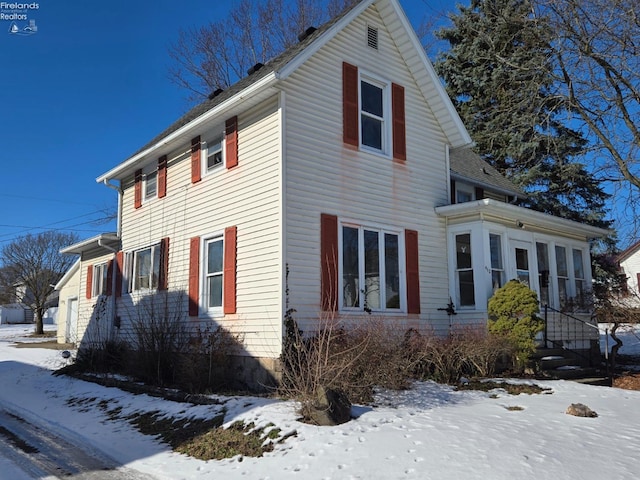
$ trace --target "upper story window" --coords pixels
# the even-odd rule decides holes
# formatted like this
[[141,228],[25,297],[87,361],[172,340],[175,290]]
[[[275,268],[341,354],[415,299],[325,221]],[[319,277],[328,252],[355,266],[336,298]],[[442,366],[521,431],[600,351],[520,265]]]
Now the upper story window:
[[224,143],[222,138],[218,138],[210,142],[205,143],[204,156],[205,160],[204,165],[204,174],[209,173],[219,166],[223,165],[224,161],[223,153],[224,149]]
[[474,189],[470,185],[460,184],[456,183],[455,188],[455,195],[456,203],[462,203],[469,202],[474,200]]
[[106,262],[100,264],[94,265],[93,269],[92,292],[93,297],[106,294],[107,290],[107,271],[108,271]]
[[396,232],[386,231],[353,225],[343,225],[341,231],[341,293],[341,308],[368,311],[399,311],[401,307],[401,297],[404,290],[403,277],[400,272],[400,260],[401,236]]
[[143,170],[144,179],[143,182],[143,197],[145,201],[152,199],[157,197],[157,170],[153,164],[146,169]]
[[385,112],[389,109],[385,108],[387,93],[387,88],[384,84],[367,79],[362,79],[360,83],[361,135],[361,145],[383,152],[387,151],[387,139],[388,135],[386,125]]
[[376,78],[372,75],[361,74],[357,66],[351,65],[345,62],[343,66],[343,140],[345,144],[366,150],[380,153],[398,160],[406,160],[405,88],[400,85]]

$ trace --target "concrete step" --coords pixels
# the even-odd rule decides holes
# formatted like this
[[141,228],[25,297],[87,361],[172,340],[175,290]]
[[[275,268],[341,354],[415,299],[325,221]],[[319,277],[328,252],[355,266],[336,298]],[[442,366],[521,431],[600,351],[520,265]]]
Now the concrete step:
[[598,376],[598,369],[591,367],[582,367],[578,365],[566,365],[553,369],[545,370],[545,373],[551,376],[552,378],[573,380],[583,378],[590,378]]

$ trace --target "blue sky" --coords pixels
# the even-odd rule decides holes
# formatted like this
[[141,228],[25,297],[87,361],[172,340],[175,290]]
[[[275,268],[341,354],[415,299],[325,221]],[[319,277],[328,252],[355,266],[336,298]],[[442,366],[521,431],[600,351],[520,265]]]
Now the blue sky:
[[[34,20],[38,31],[30,35],[11,34],[12,20],[0,19],[0,103],[2,110],[0,125],[0,248],[17,237],[50,229],[76,232],[82,238],[88,238],[102,232],[115,230],[115,223],[96,225],[96,220],[104,217],[104,210],[115,211],[117,198],[114,191],[95,182],[95,178],[124,160],[180,116],[188,108],[187,93],[170,82],[167,73],[170,63],[166,47],[176,39],[180,29],[201,25],[225,16],[234,3],[199,0],[170,1],[162,0],[112,0],[108,2],[69,0],[36,0],[39,8],[28,12],[28,20]],[[454,6],[445,0],[400,0],[413,24]],[[21,31],[30,22],[18,19],[14,22]],[[8,0],[3,3],[22,3],[28,0]]]

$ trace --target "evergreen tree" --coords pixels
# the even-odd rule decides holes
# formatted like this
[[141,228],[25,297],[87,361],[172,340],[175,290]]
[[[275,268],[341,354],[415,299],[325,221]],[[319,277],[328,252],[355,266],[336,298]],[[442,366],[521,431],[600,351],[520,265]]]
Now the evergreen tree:
[[550,46],[552,35],[547,19],[535,16],[529,0],[472,0],[469,7],[458,6],[459,13],[450,15],[453,26],[439,30],[436,35],[449,43],[450,49],[439,55],[435,67],[444,80],[449,94],[476,144],[476,151],[501,172],[521,187],[529,196],[526,205],[539,211],[599,226],[606,226],[604,206],[607,195],[601,188],[598,180],[580,163],[573,160],[585,154],[588,142],[578,131],[570,129],[565,98],[556,94],[552,68],[553,54]]

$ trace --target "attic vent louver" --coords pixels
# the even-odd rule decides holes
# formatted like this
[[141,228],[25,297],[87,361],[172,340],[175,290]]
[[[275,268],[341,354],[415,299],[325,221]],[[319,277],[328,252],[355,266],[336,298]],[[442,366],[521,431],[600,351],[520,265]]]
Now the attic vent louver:
[[259,62],[257,63],[247,71],[247,74],[250,75],[256,72],[265,65]]
[[219,88],[217,89],[211,93],[210,93],[208,97],[210,100],[216,97],[223,92],[223,89]]
[[378,50],[378,29],[374,27],[368,25],[367,28],[367,45],[372,48]]
[[314,26],[308,27],[305,31],[298,35],[297,39],[298,37],[299,42],[302,42],[304,40],[317,30]]

